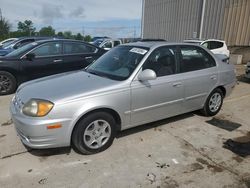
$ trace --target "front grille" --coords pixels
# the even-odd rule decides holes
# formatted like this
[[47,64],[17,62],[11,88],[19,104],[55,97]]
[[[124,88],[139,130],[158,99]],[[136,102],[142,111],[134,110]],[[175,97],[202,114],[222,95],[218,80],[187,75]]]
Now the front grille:
[[13,98],[13,103],[16,109],[20,110],[22,108],[24,104],[18,95],[15,95],[14,100]]

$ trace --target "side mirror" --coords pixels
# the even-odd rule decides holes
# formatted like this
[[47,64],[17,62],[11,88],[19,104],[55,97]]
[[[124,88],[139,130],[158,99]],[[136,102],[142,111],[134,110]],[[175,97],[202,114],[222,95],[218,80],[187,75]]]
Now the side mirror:
[[30,53],[26,54],[26,59],[30,61],[31,61],[35,58],[35,54],[33,53]]
[[155,71],[154,71],[150,69],[147,69],[143,71],[138,75],[138,79],[141,81],[155,80],[156,79],[156,75]]

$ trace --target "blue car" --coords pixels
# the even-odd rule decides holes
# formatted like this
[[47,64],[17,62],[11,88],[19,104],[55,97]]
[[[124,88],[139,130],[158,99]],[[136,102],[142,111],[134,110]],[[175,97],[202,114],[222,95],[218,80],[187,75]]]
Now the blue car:
[[21,38],[20,38],[9,43],[3,45],[1,49],[0,47],[0,56],[4,56],[17,49],[29,43],[40,40],[49,39],[49,37],[23,37]]

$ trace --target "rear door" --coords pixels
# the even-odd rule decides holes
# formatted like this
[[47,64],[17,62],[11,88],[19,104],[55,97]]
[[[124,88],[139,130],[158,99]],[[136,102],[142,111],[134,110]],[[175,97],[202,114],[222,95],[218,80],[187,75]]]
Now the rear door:
[[59,73],[65,71],[62,66],[63,62],[62,53],[62,42],[58,41],[53,41],[55,42],[50,42],[44,43],[40,45],[34,49],[29,52],[35,54],[35,58],[33,60],[29,60],[24,57],[22,58],[21,65],[21,71],[26,79],[26,80],[30,80]]
[[69,42],[63,42],[63,56],[64,62],[62,66],[68,71],[70,71],[82,69],[89,65],[90,64],[98,58],[101,54],[99,53],[99,49],[91,45],[86,44],[81,42],[73,42],[67,41]]
[[216,86],[218,79],[218,75],[216,63],[214,59],[208,52],[201,48],[197,46],[193,46],[189,45],[185,46],[179,46],[179,73],[183,80],[184,88],[184,94],[185,98],[184,103],[184,109],[186,112],[201,109],[210,91]]

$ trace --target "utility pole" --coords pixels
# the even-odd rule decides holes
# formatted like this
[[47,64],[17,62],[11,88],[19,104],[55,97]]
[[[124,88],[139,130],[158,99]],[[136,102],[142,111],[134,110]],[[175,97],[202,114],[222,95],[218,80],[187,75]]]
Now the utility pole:
[[134,40],[136,37],[136,26],[134,26]]
[[3,20],[2,17],[2,12],[0,7],[0,20],[2,21]]

